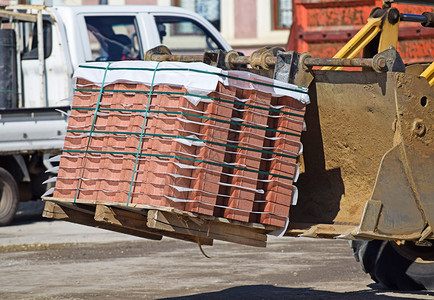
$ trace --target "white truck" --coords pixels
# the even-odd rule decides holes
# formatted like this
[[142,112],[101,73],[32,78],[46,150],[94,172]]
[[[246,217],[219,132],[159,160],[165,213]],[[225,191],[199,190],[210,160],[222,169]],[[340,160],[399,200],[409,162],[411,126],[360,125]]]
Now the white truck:
[[198,15],[177,7],[150,6],[75,6],[43,7],[21,6],[0,7],[0,185],[0,225],[6,225],[11,222],[16,212],[19,201],[38,199],[47,188],[41,184],[48,176],[45,171],[53,167],[48,158],[61,151],[66,130],[68,112],[74,84],[72,78],[74,70],[82,63],[96,61],[142,60],[146,51],[161,44],[168,46],[174,54],[187,54],[202,53],[206,50],[220,49],[228,51],[232,48],[210,23]]

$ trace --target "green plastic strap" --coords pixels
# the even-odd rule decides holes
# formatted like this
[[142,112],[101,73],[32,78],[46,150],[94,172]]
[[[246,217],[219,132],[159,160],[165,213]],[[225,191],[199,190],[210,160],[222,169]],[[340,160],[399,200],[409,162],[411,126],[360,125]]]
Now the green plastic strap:
[[[159,134],[143,133],[143,135],[147,136],[156,137],[173,138],[177,138],[194,141],[207,143],[209,144],[239,149],[252,151],[260,153],[275,155],[288,158],[292,158],[294,159],[298,157],[290,155],[264,150],[260,150],[258,149],[245,147],[222,143],[206,140],[187,137],[177,135]],[[139,135],[142,133],[133,132],[128,132],[114,131],[116,132],[108,131],[94,131],[94,133],[107,134],[130,135]],[[90,131],[84,130],[67,130],[67,132],[74,133],[87,133]]]
[[[99,94],[95,110],[94,117],[92,122],[91,129],[89,135],[88,142],[86,148],[85,157],[83,157],[86,158],[86,154],[89,147],[92,134],[97,116],[97,114],[102,96],[106,77],[109,67],[111,63],[107,63],[109,64],[106,66]],[[81,181],[84,171],[84,167],[81,172],[81,176],[79,178],[77,187],[76,192],[74,198],[74,203],[76,203],[77,198],[81,183]],[[83,163],[85,163],[85,159],[83,161]]]
[[201,116],[200,116],[193,114],[182,112],[176,112],[156,111],[150,111],[151,113],[166,114],[172,114],[186,116],[194,117],[202,119],[215,121],[217,122],[229,124],[233,125],[237,125],[250,128],[263,130],[266,131],[282,133],[289,135],[300,137],[302,135],[298,134],[284,131],[275,129],[272,129],[260,126],[244,124],[239,122],[229,121],[223,120],[216,118]]
[[[240,126],[257,129],[263,130],[265,131],[281,133],[288,135],[299,137],[302,135],[300,134],[294,133],[281,130],[268,128],[260,126],[245,124],[239,122],[229,121],[224,120],[216,118],[201,116],[193,114],[182,112],[159,111],[149,110],[136,110],[136,111],[153,113],[158,114],[167,114],[187,116],[208,120],[215,121],[220,123],[224,123],[234,125]],[[90,110],[87,108],[74,108],[72,109],[81,110]],[[111,111],[111,109],[102,109],[99,111]],[[120,109],[115,111],[128,111],[132,112],[129,110]]]
[[[308,94],[308,92],[300,89],[304,89],[297,85],[298,89],[283,87],[248,79],[236,77],[236,76],[227,75],[216,72],[212,72],[194,69],[188,68],[162,68],[157,71],[185,71],[198,73],[214,75],[242,81],[261,85],[269,87],[274,87],[285,90],[297,92],[305,94]],[[109,70],[136,70],[151,71],[155,70],[151,68],[141,68],[113,67]],[[102,67],[94,66],[80,65],[79,68],[100,69],[105,69]]]
[[[235,101],[225,100],[220,98],[194,94],[188,93],[171,92],[157,91],[158,92],[153,92],[154,94],[167,95],[190,96],[206,99],[215,100],[221,102],[239,105],[258,109],[266,111],[275,112],[293,116],[304,117],[304,115],[283,111],[277,109],[267,108],[255,105],[249,104],[239,101]],[[105,90],[105,92],[122,93],[131,93],[148,94],[149,91],[125,90]],[[96,92],[99,90],[93,89],[75,89],[75,91],[86,92]],[[117,110],[116,108],[112,110]]]
[[[173,158],[181,160],[185,160],[189,161],[198,162],[224,167],[240,170],[252,172],[260,174],[271,175],[277,177],[286,179],[293,180],[293,177],[286,176],[278,174],[261,171],[247,168],[239,167],[232,165],[217,163],[215,162],[178,156],[174,155],[153,154],[145,153],[139,153],[138,156],[145,156],[161,158]],[[64,150],[64,152],[71,153],[81,153],[102,154],[106,154],[133,155],[137,155],[137,153],[131,152],[121,152],[99,151],[95,151],[73,150]]]
[[141,131],[139,143],[136,155],[136,157],[130,187],[127,202],[127,204],[125,205],[129,206],[133,184],[136,173],[137,164],[140,154],[142,142],[143,137],[147,118],[148,113],[150,105],[152,93],[153,90],[155,77],[159,66],[160,62],[158,62],[154,70],[154,71],[151,84],[145,113]]

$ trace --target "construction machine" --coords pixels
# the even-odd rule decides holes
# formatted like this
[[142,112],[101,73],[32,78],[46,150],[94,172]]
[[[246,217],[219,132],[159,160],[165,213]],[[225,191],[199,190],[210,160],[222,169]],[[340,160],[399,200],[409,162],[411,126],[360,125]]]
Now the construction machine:
[[[395,9],[394,3],[433,5],[432,1],[398,1],[388,0],[383,2],[383,6],[373,10],[366,25],[332,58],[318,58],[306,53],[286,52],[276,48],[265,48],[257,51],[247,58],[234,51],[213,50],[201,55],[172,55],[167,47],[161,46],[148,50],[144,60],[167,61],[201,61],[226,70],[244,70],[308,88],[311,103],[307,106],[305,121],[307,129],[302,135],[303,153],[299,160],[300,174],[298,182],[299,199],[297,205],[291,207],[289,222],[285,235],[318,238],[338,238],[351,240],[356,256],[365,271],[376,281],[391,289],[409,290],[434,288],[434,117],[434,63],[429,61],[405,65],[397,49],[399,26],[401,22],[416,22],[427,28],[434,27],[434,13],[426,12],[419,16]],[[53,217],[57,213],[63,218],[74,222],[74,214],[68,215],[69,209],[84,210],[80,205],[60,203],[59,207],[46,207],[46,215]],[[129,225],[139,231],[147,230],[146,221],[142,227]],[[111,214],[118,226],[122,226],[121,218]],[[109,220],[100,217],[100,223]],[[209,235],[209,229],[202,232]],[[56,211],[60,207],[65,210]]]
[[[291,208],[286,235],[319,238],[343,238],[352,240],[356,258],[373,279],[392,289],[409,289],[434,288],[434,248],[433,244],[434,206],[434,106],[434,62],[424,62],[405,65],[397,50],[399,27],[400,22],[414,22],[426,27],[434,27],[434,13],[430,12],[418,15],[401,12],[393,7],[393,3],[406,3],[426,5],[433,5],[431,1],[384,1],[383,7],[374,9],[364,27],[332,58],[314,58],[309,53],[283,52],[274,48],[261,49],[248,57],[239,56],[236,52],[218,53],[214,61],[215,65],[227,69],[243,69],[246,63],[251,63],[250,71],[308,88],[311,102],[308,106],[305,118],[307,129],[302,136],[304,151],[299,162],[301,170],[297,185],[299,192],[299,203]],[[153,60],[182,60],[182,57],[171,56],[169,51],[158,48],[148,51],[147,58]]]
[[[370,240],[366,242],[356,241],[352,243],[356,257],[361,263],[364,270],[375,280],[390,288],[399,289],[434,288],[434,249],[432,243],[434,184],[432,180],[434,169],[433,107],[432,103],[434,79],[433,75],[434,65],[431,61],[405,65],[397,51],[399,24],[403,22],[416,22],[425,27],[433,27],[434,14],[430,12],[416,15],[398,11],[391,3],[404,3],[432,5],[432,1],[384,1],[383,7],[374,9],[366,25],[331,59],[324,58],[316,59],[307,54],[288,54],[294,66],[288,73],[288,80],[302,86],[309,86],[311,101],[306,114],[307,131],[302,136],[304,151],[301,163],[303,170],[299,181],[300,203],[291,210],[289,235],[298,234],[311,237],[335,236],[358,240]],[[348,67],[359,67],[358,71],[349,71]],[[363,58],[355,58],[361,51]]]

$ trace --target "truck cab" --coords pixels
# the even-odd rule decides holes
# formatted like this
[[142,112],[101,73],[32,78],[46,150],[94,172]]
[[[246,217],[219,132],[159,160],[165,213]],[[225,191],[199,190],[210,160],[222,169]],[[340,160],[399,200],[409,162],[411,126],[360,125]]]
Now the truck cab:
[[5,225],[11,222],[17,209],[19,200],[28,200],[40,198],[45,189],[41,184],[48,176],[44,171],[53,167],[49,158],[59,153],[63,146],[63,138],[66,132],[68,111],[74,88],[73,73],[82,63],[100,61],[143,60],[146,51],[162,44],[168,46],[174,54],[196,54],[218,49],[229,51],[231,47],[211,24],[199,15],[177,7],[154,6],[106,6],[102,5],[45,7],[19,5],[0,8],[0,66],[3,71],[0,77],[0,178],[0,225]]
[[[46,106],[55,106],[62,105],[61,100],[70,97],[72,90],[72,74],[79,65],[86,62],[101,61],[142,60],[145,52],[161,44],[167,45],[175,54],[187,54],[202,53],[206,50],[222,49],[228,51],[231,47],[211,24],[198,15],[177,7],[151,6],[124,6],[68,6],[50,7],[43,11],[43,32],[45,64]],[[36,23],[31,24],[21,22],[22,64],[23,107],[37,107],[44,106],[37,95],[41,95],[41,86],[38,73],[39,68]]]

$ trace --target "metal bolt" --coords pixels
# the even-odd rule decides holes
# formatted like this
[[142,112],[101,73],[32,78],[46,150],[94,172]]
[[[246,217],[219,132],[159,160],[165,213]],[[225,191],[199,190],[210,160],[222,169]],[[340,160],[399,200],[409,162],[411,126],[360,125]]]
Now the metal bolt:
[[415,119],[413,123],[412,130],[414,134],[420,137],[424,136],[426,131],[426,128],[422,120],[418,119]]
[[386,66],[386,59],[382,57],[380,57],[377,61],[378,66],[381,68],[385,68]]

